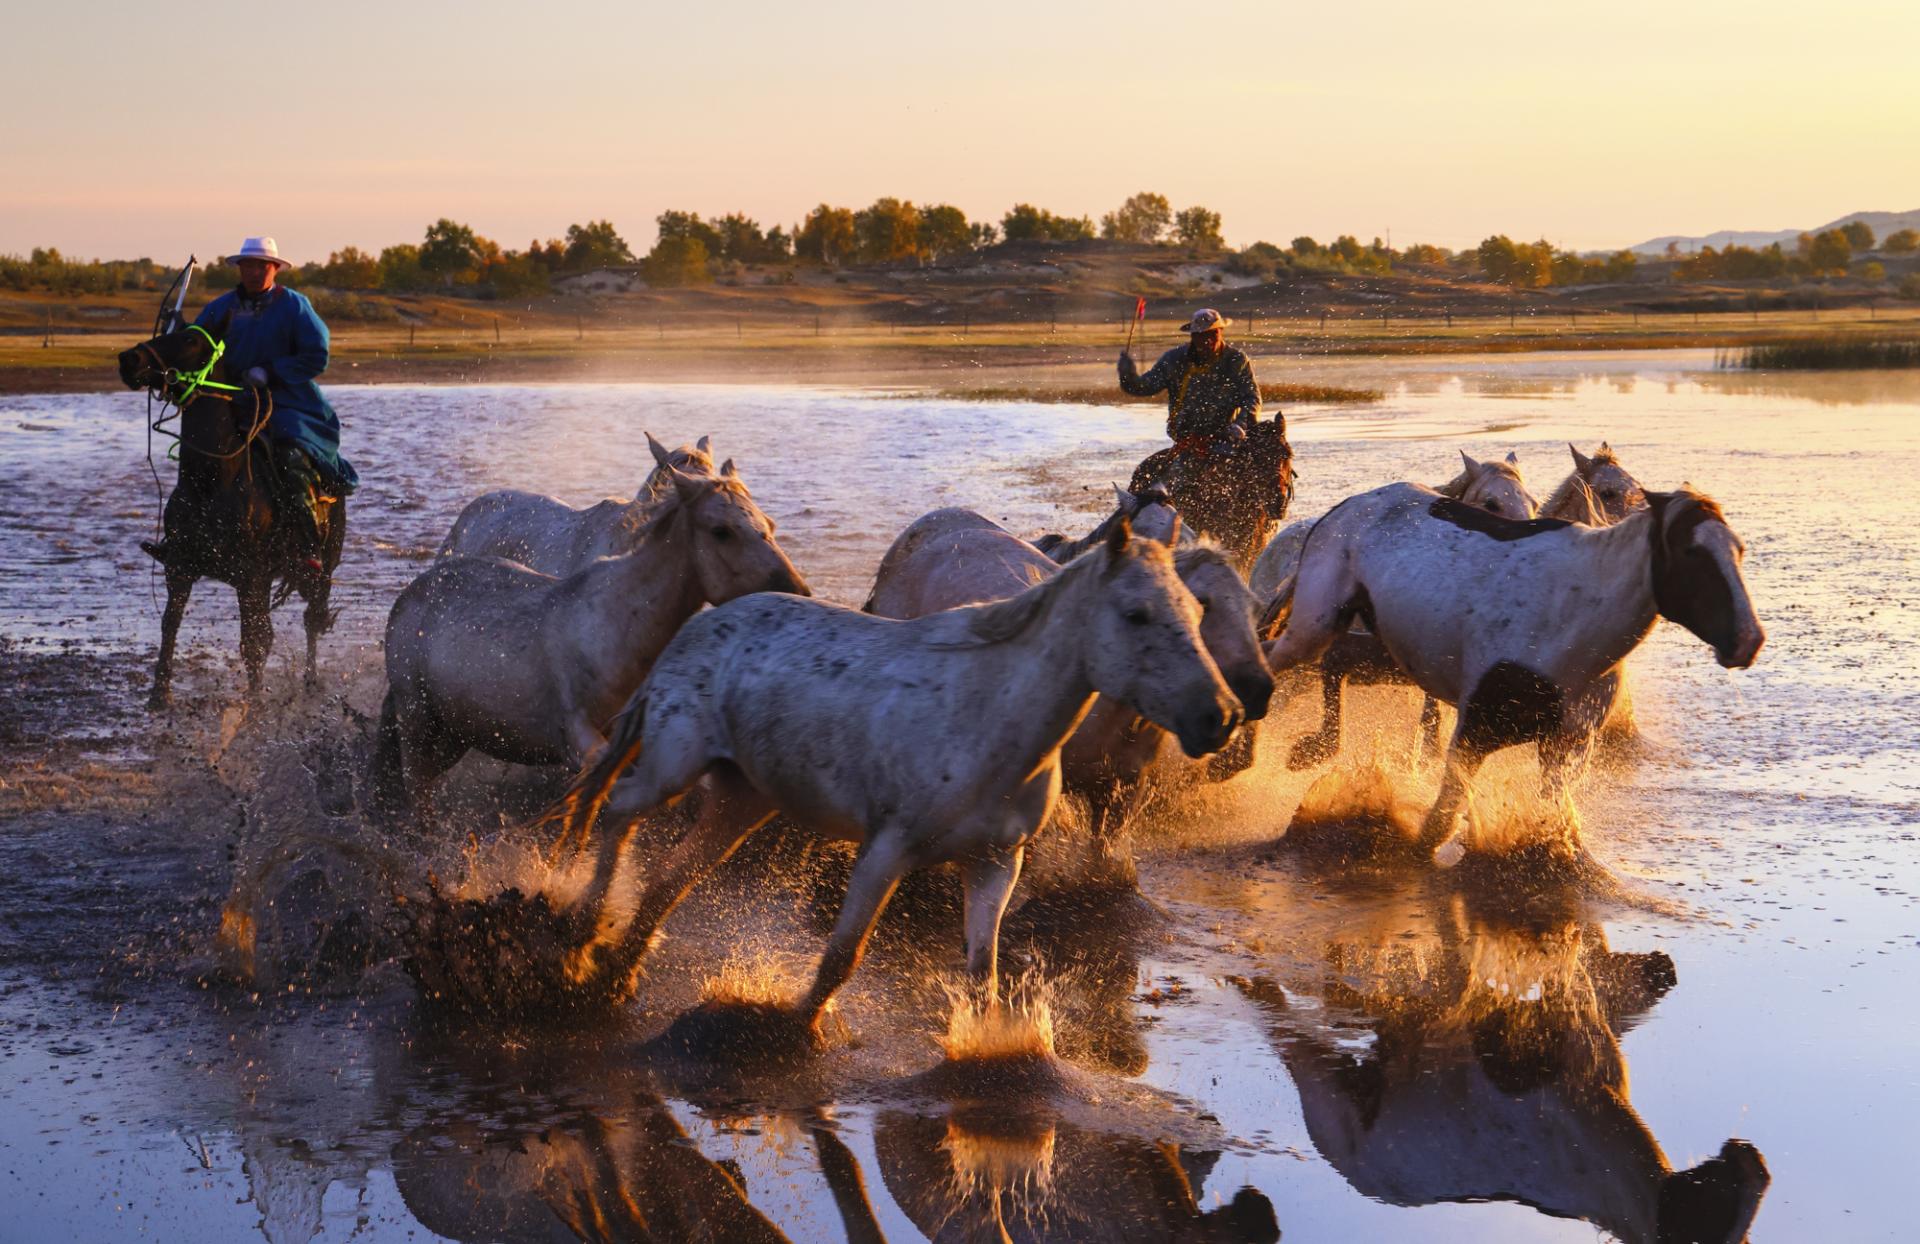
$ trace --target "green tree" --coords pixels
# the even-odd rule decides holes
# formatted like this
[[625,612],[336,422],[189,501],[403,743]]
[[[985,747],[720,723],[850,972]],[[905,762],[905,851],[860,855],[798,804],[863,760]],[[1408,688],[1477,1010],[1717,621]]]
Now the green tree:
[[1130,196],[1118,209],[1103,216],[1100,225],[1100,236],[1105,239],[1138,244],[1158,243],[1166,233],[1174,218],[1169,201],[1164,195],[1143,191]]
[[712,223],[720,243],[717,255],[724,260],[740,263],[758,263],[767,260],[769,250],[767,237],[757,222],[735,211]]
[[1889,234],[1882,242],[1882,249],[1888,253],[1897,254],[1912,253],[1920,249],[1920,232],[1908,227]]
[[1614,283],[1624,283],[1632,280],[1637,270],[1638,257],[1633,251],[1622,249],[1605,260],[1602,276],[1606,281]]
[[1321,248],[1317,241],[1309,236],[1301,236],[1293,239],[1290,245],[1291,252],[1297,256],[1310,256],[1319,253]]
[[1174,231],[1176,239],[1184,246],[1206,250],[1218,250],[1225,246],[1220,230],[1222,221],[1220,213],[1197,205],[1180,211],[1174,219]]
[[723,242],[717,230],[695,213],[669,210],[656,217],[658,241],[681,240],[700,241],[709,257],[718,256],[723,248]]
[[1410,245],[1400,252],[1401,259],[1406,263],[1426,265],[1444,265],[1450,260],[1450,253],[1439,246],[1421,243]]
[[486,255],[486,249],[471,227],[443,217],[426,229],[424,241],[418,252],[419,265],[423,271],[449,285],[456,281],[476,275]]
[[918,258],[922,254],[920,239],[921,218],[919,210],[910,202],[891,197],[883,197],[867,208],[855,213],[854,222],[856,253],[863,262],[874,263]]
[[990,222],[977,221],[969,223],[969,233],[974,249],[983,249],[994,245],[999,241],[1000,232],[998,227]]
[[1863,221],[1853,220],[1842,226],[1840,230],[1854,251],[1865,251],[1873,249],[1876,239],[1873,229]]
[[383,248],[378,263],[379,272],[378,285],[383,290],[397,292],[412,292],[429,288],[433,279],[421,264],[421,248],[410,244],[401,244]]
[[968,253],[974,249],[974,236],[963,210],[951,205],[941,204],[920,209],[919,242],[922,251],[940,259]]
[[642,262],[643,273],[649,285],[662,288],[706,284],[712,280],[709,264],[710,253],[705,243],[699,237],[679,233],[671,235],[663,235]]
[[1886,272],[1885,265],[1878,261],[1871,261],[1862,265],[1858,274],[1861,279],[1869,282],[1880,283],[1886,281]]
[[1496,282],[1518,287],[1533,287],[1547,284],[1552,278],[1552,248],[1544,241],[1533,244],[1518,244],[1505,235],[1497,235],[1483,241],[1476,250],[1476,258],[1483,273]]
[[542,256],[537,258],[530,249],[528,253],[509,252],[488,268],[485,279],[499,296],[511,298],[523,297],[546,293],[550,289],[551,273]]
[[822,203],[809,213],[795,234],[794,251],[796,257],[831,266],[837,266],[853,256],[855,249],[854,213],[848,209],[835,207]]
[[1814,272],[1844,274],[1851,261],[1852,247],[1845,233],[1839,230],[1827,230],[1813,237],[1806,247],[1805,256]]
[[1046,210],[1022,203],[1014,206],[1003,218],[1001,224],[1002,235],[1009,242],[1028,240],[1067,242],[1089,240],[1094,236],[1091,219],[1084,217],[1076,218],[1057,216]]
[[635,258],[629,246],[608,220],[598,220],[585,225],[575,224],[568,226],[561,265],[568,271],[581,271],[633,263]]
[[362,290],[379,288],[381,281],[380,260],[350,245],[330,254],[326,263],[305,275],[312,284],[335,289]]

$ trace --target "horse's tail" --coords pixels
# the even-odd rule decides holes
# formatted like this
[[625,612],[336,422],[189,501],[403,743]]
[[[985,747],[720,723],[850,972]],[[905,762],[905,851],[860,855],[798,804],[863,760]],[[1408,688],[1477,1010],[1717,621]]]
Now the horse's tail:
[[375,739],[375,748],[369,776],[369,791],[373,810],[382,815],[391,815],[403,805],[405,799],[404,778],[401,759],[402,746],[396,691],[390,687],[383,701]]
[[1259,639],[1264,643],[1274,641],[1284,629],[1290,617],[1298,576],[1297,571],[1284,579],[1260,617],[1257,630]]
[[638,691],[615,719],[607,744],[595,762],[581,773],[561,796],[535,819],[534,826],[562,822],[564,827],[553,847],[552,857],[557,860],[571,842],[583,847],[589,840],[592,827],[620,775],[639,758],[643,744],[645,702]]

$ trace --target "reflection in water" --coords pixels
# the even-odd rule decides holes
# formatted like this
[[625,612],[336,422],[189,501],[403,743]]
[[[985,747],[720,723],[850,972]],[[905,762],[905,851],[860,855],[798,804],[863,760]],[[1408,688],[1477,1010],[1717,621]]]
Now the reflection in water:
[[1359,1016],[1370,1044],[1328,1031],[1290,1007],[1284,990],[1264,977],[1236,982],[1264,1014],[1272,1040],[1298,1087],[1309,1133],[1319,1151],[1360,1193],[1403,1207],[1478,1200],[1515,1200],[1554,1216],[1587,1220],[1630,1244],[1743,1240],[1769,1180],[1761,1155],[1745,1141],[1729,1140],[1715,1158],[1677,1173],[1628,1099],[1627,1073],[1618,1038],[1675,984],[1674,963],[1665,953],[1612,952],[1599,926],[1570,911],[1524,918],[1454,896],[1435,900],[1431,935],[1388,942],[1330,939],[1322,985],[1328,1005]]
[[788,1238],[751,1204],[737,1172],[702,1155],[660,1099],[640,1091],[620,1118],[584,1113],[535,1130],[489,1129],[471,1121],[424,1126],[401,1141],[392,1155],[396,1180],[410,1210],[427,1229],[460,1241],[659,1241],[779,1242]]
[[1261,1244],[1280,1238],[1273,1207],[1264,1195],[1244,1187],[1224,1206],[1202,1211],[1195,1194],[1219,1155],[1081,1128],[1046,1111],[958,1110],[943,1116],[890,1111],[881,1115],[874,1134],[879,1167],[890,1193],[919,1230],[937,1244],[983,1244],[994,1241],[1178,1241]]

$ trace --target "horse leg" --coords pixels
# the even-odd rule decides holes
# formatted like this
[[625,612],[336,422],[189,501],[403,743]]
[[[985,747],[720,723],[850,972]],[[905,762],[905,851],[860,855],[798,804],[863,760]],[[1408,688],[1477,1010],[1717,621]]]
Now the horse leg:
[[[815,1030],[833,994],[845,983],[860,962],[868,937],[902,877],[917,863],[906,845],[904,832],[884,831],[868,841],[855,866],[833,930],[812,984],[797,1008],[801,1017]],[[969,905],[969,927],[973,922]]]
[[1432,695],[1424,695],[1419,721],[1422,743],[1422,757],[1430,757],[1438,754],[1440,750],[1439,736],[1440,720],[1439,703]]
[[1344,556],[1337,552],[1318,557],[1304,557],[1296,573],[1284,629],[1266,648],[1266,659],[1275,673],[1321,658],[1350,625],[1362,590],[1346,567]]
[[1288,767],[1293,770],[1305,769],[1328,760],[1338,751],[1342,729],[1344,692],[1347,670],[1333,661],[1334,653],[1330,650],[1321,671],[1321,686],[1323,698],[1323,721],[1315,732],[1297,741],[1289,754]]
[[1248,720],[1244,722],[1221,751],[1208,758],[1205,769],[1210,782],[1224,782],[1254,766],[1260,722]]
[[331,628],[336,618],[330,607],[331,577],[326,575],[318,576],[306,597],[303,621],[306,639],[306,654],[304,674],[304,685],[307,690],[316,690],[319,685],[317,650],[319,638]]
[[241,651],[247,674],[249,699],[258,699],[264,688],[265,667],[272,648],[273,636],[270,608],[271,580],[264,577],[248,579],[237,591],[241,624]]
[[149,711],[163,711],[170,705],[172,668],[178,631],[195,582],[193,577],[169,569],[166,574],[167,600],[163,613],[161,642],[148,704]]
[[[638,901],[632,917],[603,969],[607,980],[630,982],[662,923],[685,897],[712,869],[722,864],[747,837],[772,818],[777,810],[731,763],[715,766],[696,824],[669,850]],[[576,953],[569,975],[581,981],[591,973],[592,955],[612,938],[612,922],[605,907],[618,858],[637,831],[637,819],[629,819],[620,835],[606,834],[590,895],[593,906],[582,905],[596,917],[594,937]],[[671,794],[686,790],[687,782]],[[618,843],[611,852],[607,842]]]
[[1439,846],[1452,834],[1456,819],[1466,799],[1471,780],[1485,758],[1485,752],[1463,743],[1458,726],[1447,754],[1439,792],[1423,823],[1418,842],[1423,853],[1430,853]]
[[961,862],[964,898],[968,971],[976,986],[984,984],[984,999],[989,1003],[997,1002],[997,948],[1000,925],[1007,905],[1022,868],[1024,849],[1017,846],[1012,848],[990,847]]
[[467,743],[454,736],[429,710],[412,714],[401,712],[399,719],[399,769],[414,827],[430,826],[437,818],[436,793],[439,781],[468,751]]

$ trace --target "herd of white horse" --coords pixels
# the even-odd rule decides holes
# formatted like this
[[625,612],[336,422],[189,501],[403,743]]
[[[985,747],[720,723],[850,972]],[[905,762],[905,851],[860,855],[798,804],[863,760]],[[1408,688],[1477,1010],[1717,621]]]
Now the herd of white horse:
[[[962,876],[968,970],[992,990],[998,932],[1028,844],[1050,819],[1064,787],[1088,798],[1097,834],[1111,835],[1157,786],[1231,774],[1252,763],[1251,729],[1268,711],[1277,673],[1323,660],[1328,713],[1320,731],[1293,749],[1296,766],[1327,759],[1337,747],[1342,680],[1403,680],[1457,711],[1438,796],[1421,830],[1429,852],[1452,834],[1470,779],[1491,751],[1533,741],[1548,783],[1563,782],[1621,699],[1624,660],[1663,615],[1693,632],[1727,668],[1750,666],[1765,638],[1741,576],[1742,544],[1712,500],[1691,490],[1646,492],[1607,448],[1582,456],[1543,508],[1527,490],[1515,460],[1475,462],[1438,490],[1401,482],[1355,496],[1278,534],[1249,569],[1186,530],[1163,496],[1120,493],[1115,511],[1084,539],[1023,539],[967,509],[939,509],[912,522],[888,548],[862,611],[814,599],[730,460],[716,468],[706,439],[672,452],[648,436],[656,466],[634,497],[580,509],[528,492],[493,492],[467,505],[431,566],[394,603],[386,635],[387,691],[371,784],[379,807],[394,817],[430,822],[436,782],[470,749],[510,762],[580,767],[582,772],[550,818],[564,822],[554,853],[589,852],[593,875],[574,911],[581,937],[564,970],[572,985],[624,993],[663,920],[695,885],[777,812],[811,832],[860,844],[850,883],[812,987],[791,1016],[810,1030],[854,968],[880,912],[908,872],[952,861]],[[649,867],[631,916],[615,918],[609,892],[645,817],[698,787],[694,824]]]

